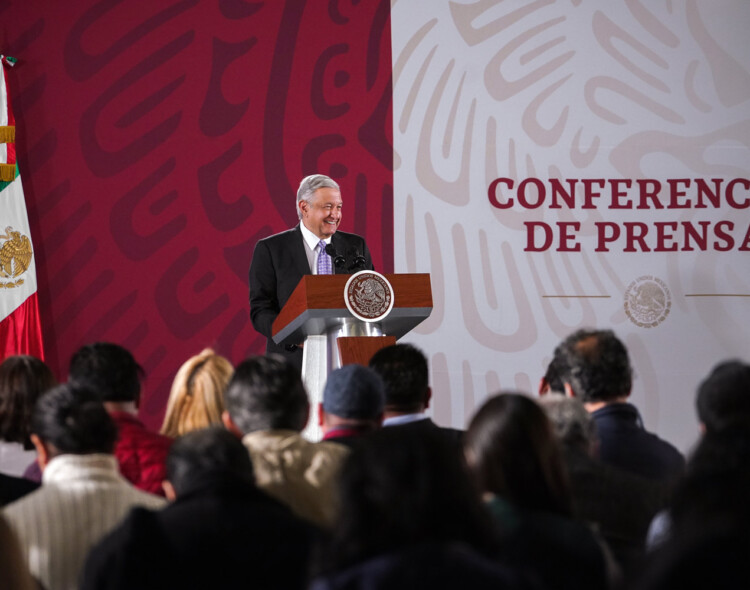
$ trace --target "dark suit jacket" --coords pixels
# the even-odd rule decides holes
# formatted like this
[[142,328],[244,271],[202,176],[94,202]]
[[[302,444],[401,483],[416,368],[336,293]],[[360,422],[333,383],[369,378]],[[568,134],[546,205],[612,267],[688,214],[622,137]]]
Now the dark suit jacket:
[[[290,350],[273,342],[272,337],[272,324],[303,276],[311,273],[299,224],[294,228],[260,240],[255,247],[249,271],[250,305],[250,313],[252,324],[256,330],[267,338],[266,352],[281,354],[301,368],[302,360],[302,349]],[[357,235],[338,231],[333,234],[331,242],[337,253],[345,257],[345,262],[335,269],[336,274],[344,274],[356,272],[352,267],[355,256],[360,255],[365,258],[364,269],[372,270],[373,266],[369,250],[363,238]]]
[[599,454],[601,461],[618,468],[652,480],[673,481],[682,475],[685,465],[684,458],[675,447],[644,429],[638,410],[630,403],[611,403],[592,413],[600,443]]
[[39,484],[26,479],[12,476],[6,474],[0,473],[0,508],[17,500],[38,488]]
[[195,488],[180,495],[175,502],[158,511],[136,508],[89,553],[82,577],[81,590],[142,590],[172,588],[188,589],[227,588],[267,588],[302,589],[306,587],[307,567],[312,546],[317,534],[314,528],[293,515],[290,510],[250,484],[218,475],[199,482]]

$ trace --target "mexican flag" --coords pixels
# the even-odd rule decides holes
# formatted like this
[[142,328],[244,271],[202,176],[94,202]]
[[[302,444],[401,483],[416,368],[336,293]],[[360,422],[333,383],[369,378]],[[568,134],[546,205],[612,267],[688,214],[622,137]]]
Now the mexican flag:
[[16,161],[15,144],[15,121],[12,111],[7,86],[7,69],[15,64],[16,59],[0,55],[1,70],[0,81],[0,360],[15,354],[29,354],[44,360],[37,296],[37,286],[35,260],[23,191]]

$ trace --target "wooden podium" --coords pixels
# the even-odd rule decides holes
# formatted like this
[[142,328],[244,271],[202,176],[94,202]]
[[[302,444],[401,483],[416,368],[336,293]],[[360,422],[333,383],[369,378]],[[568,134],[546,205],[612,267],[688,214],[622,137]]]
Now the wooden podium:
[[303,359],[302,378],[310,397],[311,413],[305,436],[312,440],[319,440],[321,433],[317,421],[317,406],[322,399],[323,388],[329,372],[342,366],[354,363],[366,365],[376,351],[395,342],[428,317],[432,310],[432,298],[429,274],[396,274],[384,275],[393,288],[393,306],[389,314],[380,320],[369,322],[355,318],[346,305],[344,293],[350,274],[332,275],[304,275],[272,325],[273,340],[278,344],[303,344]]

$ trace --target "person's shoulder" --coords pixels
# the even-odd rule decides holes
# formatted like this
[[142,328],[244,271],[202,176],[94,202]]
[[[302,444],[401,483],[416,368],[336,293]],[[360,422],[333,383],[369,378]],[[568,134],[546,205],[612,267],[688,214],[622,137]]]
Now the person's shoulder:
[[273,245],[279,243],[285,242],[296,237],[302,235],[298,225],[294,227],[274,234],[261,239],[257,243],[262,243],[268,245]]
[[354,242],[358,242],[360,243],[365,241],[363,237],[357,234],[353,233],[345,232],[337,229],[332,239],[344,241],[353,243]]

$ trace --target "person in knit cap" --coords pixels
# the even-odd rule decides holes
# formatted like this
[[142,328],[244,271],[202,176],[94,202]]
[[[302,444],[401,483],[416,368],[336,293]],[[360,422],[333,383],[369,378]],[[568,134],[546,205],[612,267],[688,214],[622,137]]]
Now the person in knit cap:
[[385,397],[385,386],[380,376],[371,369],[360,365],[353,364],[345,366],[330,373],[323,392],[323,401],[319,406],[318,419],[323,432],[323,440],[335,442],[350,447],[356,445],[362,436],[380,428],[383,420]]

